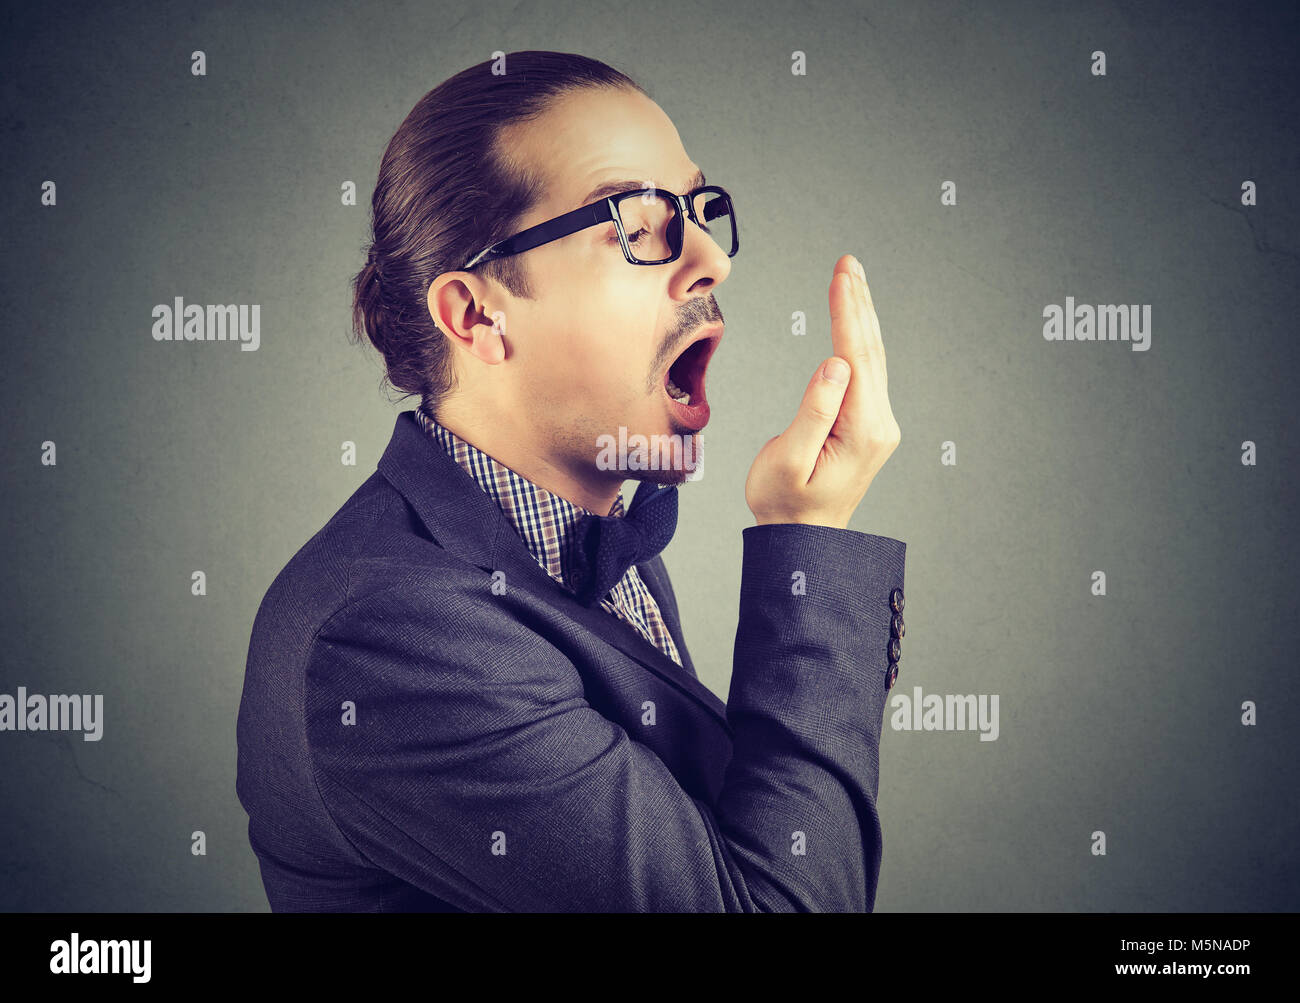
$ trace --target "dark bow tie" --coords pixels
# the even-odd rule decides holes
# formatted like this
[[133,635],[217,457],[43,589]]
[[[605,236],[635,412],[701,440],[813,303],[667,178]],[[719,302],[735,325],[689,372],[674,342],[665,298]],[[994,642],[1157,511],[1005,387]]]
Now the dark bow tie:
[[587,607],[593,605],[620,581],[629,567],[656,556],[668,545],[675,531],[678,510],[676,486],[661,486],[649,481],[641,481],[624,516],[599,516],[593,513],[586,513],[575,526],[569,578],[577,600]]

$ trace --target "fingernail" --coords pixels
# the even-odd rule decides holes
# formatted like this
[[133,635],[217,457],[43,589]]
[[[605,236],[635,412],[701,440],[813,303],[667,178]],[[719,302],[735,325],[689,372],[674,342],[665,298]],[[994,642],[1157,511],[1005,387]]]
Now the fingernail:
[[837,357],[829,360],[823,365],[823,378],[833,383],[840,384],[847,383],[849,375],[849,366],[842,360]]
[[853,255],[853,266],[859,278],[865,281],[865,272],[863,267],[859,260]]

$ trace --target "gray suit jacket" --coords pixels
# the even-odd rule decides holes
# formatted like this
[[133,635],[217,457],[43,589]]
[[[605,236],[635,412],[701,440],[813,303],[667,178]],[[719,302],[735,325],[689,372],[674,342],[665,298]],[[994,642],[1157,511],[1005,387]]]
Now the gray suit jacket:
[[[661,558],[639,564],[686,665],[684,670],[610,612],[580,605],[540,568],[500,509],[406,412],[402,413],[377,470],[280,572],[261,603],[252,632],[237,728],[237,787],[270,905],[276,911],[869,911],[874,903],[883,839],[877,812],[878,748],[888,687],[891,596],[902,596],[905,543],[860,532],[800,524],[744,528],[740,612],[729,697],[726,705],[698,680],[683,639],[673,590]],[[504,572],[504,590],[492,588],[494,571]]]

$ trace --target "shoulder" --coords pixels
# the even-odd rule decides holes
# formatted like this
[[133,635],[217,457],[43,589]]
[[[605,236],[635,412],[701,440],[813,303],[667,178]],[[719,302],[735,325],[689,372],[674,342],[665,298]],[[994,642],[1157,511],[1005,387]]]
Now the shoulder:
[[254,630],[254,644],[271,640],[283,643],[291,631],[299,644],[309,643],[327,623],[342,623],[351,615],[387,604],[396,607],[411,603],[435,604],[435,595],[446,601],[458,592],[468,596],[478,592],[488,580],[486,574],[437,543],[403,495],[381,474],[375,471],[279,570],[261,601]]

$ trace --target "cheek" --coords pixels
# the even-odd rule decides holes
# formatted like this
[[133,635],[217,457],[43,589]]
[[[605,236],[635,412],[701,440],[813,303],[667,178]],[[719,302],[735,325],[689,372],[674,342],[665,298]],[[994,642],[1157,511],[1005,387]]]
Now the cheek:
[[630,388],[643,387],[650,360],[644,328],[644,316],[628,309],[628,299],[611,305],[607,312],[597,313],[593,310],[590,318],[568,330],[550,365],[566,374],[571,385],[580,386],[603,399],[628,398]]
[[609,258],[596,254],[584,257],[578,267],[582,281],[553,288],[540,315],[546,318],[545,328],[537,327],[533,345],[528,346],[530,370],[537,373],[536,388],[552,400],[566,394],[580,408],[584,401],[603,409],[620,408],[645,400],[647,379],[656,346],[652,326],[660,310],[662,291],[657,296],[647,288],[646,277],[626,262],[616,246]]

